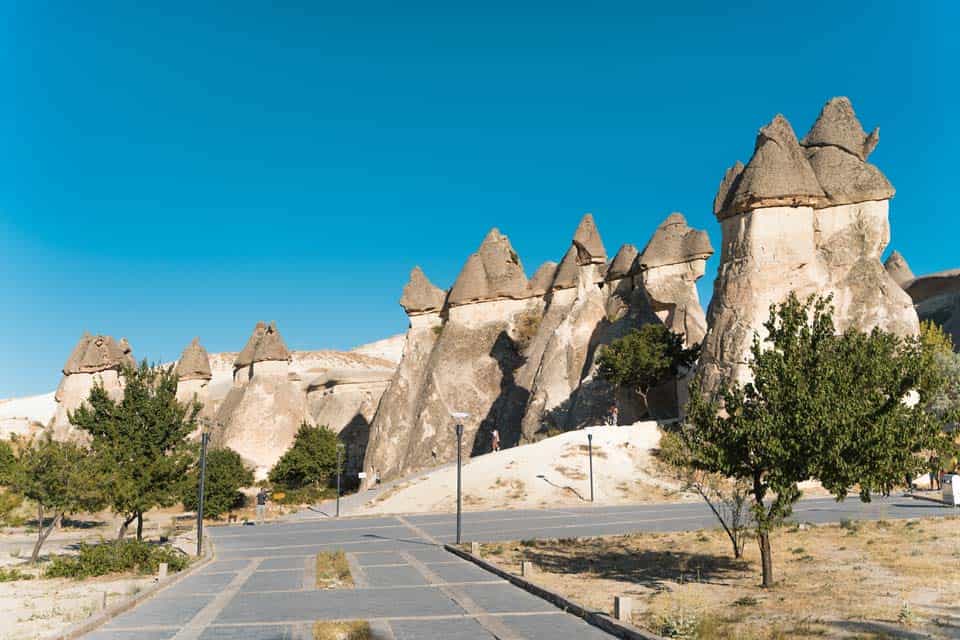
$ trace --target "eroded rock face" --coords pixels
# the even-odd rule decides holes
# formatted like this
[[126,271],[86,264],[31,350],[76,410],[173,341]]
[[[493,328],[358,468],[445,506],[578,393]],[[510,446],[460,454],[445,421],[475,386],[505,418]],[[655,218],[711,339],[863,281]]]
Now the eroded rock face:
[[54,438],[60,440],[74,440],[82,437],[70,422],[68,414],[81,406],[87,399],[95,384],[101,384],[110,396],[116,400],[122,397],[123,391],[121,372],[124,366],[137,366],[129,344],[124,338],[116,342],[111,336],[101,335],[93,336],[85,332],[68,358],[62,371],[63,376],[55,394],[56,408],[50,428]]
[[[410,314],[410,325],[400,366],[383,396],[371,427],[365,466],[368,478],[389,478],[450,461],[457,454],[453,412],[469,413],[464,423],[464,453],[476,454],[489,452],[492,430],[498,429],[503,447],[540,437],[549,429],[599,423],[615,401],[613,389],[595,376],[598,348],[645,322],[663,322],[650,306],[651,294],[645,288],[645,276],[658,300],[662,300],[664,318],[683,324],[700,309],[699,327],[704,323],[693,283],[712,250],[701,233],[690,230],[680,215],[671,216],[649,246],[650,265],[641,276],[637,248],[626,244],[607,268],[605,248],[592,216],[583,217],[560,264],[545,262],[527,285],[520,262],[505,237],[494,229],[479,250],[469,258],[440,312]],[[633,398],[623,398],[620,414],[630,421]],[[674,292],[668,291],[671,276],[685,282]]]
[[915,277],[907,262],[898,252],[894,251],[887,260],[886,267],[892,278],[902,286],[911,298],[915,306],[919,319],[931,321],[943,328],[951,336],[955,351],[960,351],[960,269],[948,270]]
[[746,365],[754,333],[762,335],[770,304],[782,302],[791,291],[800,296],[833,294],[837,328],[856,327],[865,330],[877,327],[903,335],[916,334],[919,322],[910,302],[879,260],[889,241],[888,201],[894,191],[880,171],[864,161],[877,143],[878,133],[865,134],[847,99],[836,98],[828,102],[801,146],[788,123],[781,115],[759,133],[753,158],[741,171],[739,163],[723,177],[715,202],[715,213],[721,223],[723,239],[721,261],[708,315],[709,326],[700,363],[706,388],[712,391],[723,378],[744,382],[749,372]]
[[445,292],[431,283],[418,265],[411,272],[409,282],[405,285],[400,301],[401,307],[409,314],[422,313],[438,311],[443,307],[446,296]]
[[203,403],[206,388],[213,376],[207,351],[200,343],[199,338],[196,338],[185,348],[174,369],[178,377],[177,398],[180,402],[188,402],[195,399]]

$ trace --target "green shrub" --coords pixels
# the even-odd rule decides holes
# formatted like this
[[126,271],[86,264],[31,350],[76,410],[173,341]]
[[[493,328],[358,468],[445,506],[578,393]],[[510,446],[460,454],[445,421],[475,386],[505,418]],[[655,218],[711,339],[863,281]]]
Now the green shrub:
[[25,520],[23,516],[18,514],[17,511],[23,504],[23,498],[19,495],[7,490],[0,489],[0,524],[7,526],[19,526],[23,524]]
[[60,577],[83,578],[125,572],[136,572],[140,574],[149,574],[156,573],[160,563],[167,563],[169,571],[174,572],[182,570],[189,564],[189,559],[183,552],[168,546],[162,546],[134,540],[119,540],[92,545],[81,543],[79,553],[75,555],[55,556],[43,574],[47,577]]
[[[244,503],[244,495],[240,492],[240,488],[254,485],[253,471],[245,467],[239,454],[228,448],[210,450],[207,455],[206,465],[204,511],[204,518],[215,518],[230,510],[242,507]],[[182,500],[185,510],[195,511],[197,507],[199,472],[194,468],[185,484]]]
[[285,490],[298,489],[310,486],[320,489],[336,476],[338,438],[336,434],[325,426],[315,427],[304,422],[299,428],[292,446],[283,455],[269,473],[269,480],[277,487]]
[[320,488],[310,486],[298,489],[281,489],[272,494],[271,499],[274,503],[289,505],[294,505],[313,504],[337,497],[335,488],[324,487]]
[[29,580],[35,577],[31,574],[25,573],[16,568],[10,568],[8,569],[0,567],[0,582],[9,582],[23,580]]

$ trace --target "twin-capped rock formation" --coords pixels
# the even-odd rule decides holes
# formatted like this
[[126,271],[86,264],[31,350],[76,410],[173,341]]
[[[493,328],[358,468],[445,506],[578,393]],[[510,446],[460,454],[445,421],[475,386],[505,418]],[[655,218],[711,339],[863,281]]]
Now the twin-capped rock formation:
[[63,376],[55,394],[56,408],[51,427],[51,433],[57,440],[69,440],[77,437],[76,428],[69,422],[69,413],[74,411],[86,401],[92,388],[97,384],[102,385],[106,392],[116,399],[121,397],[123,388],[121,372],[125,366],[136,366],[136,362],[132,355],[132,349],[124,337],[117,341],[106,335],[91,335],[85,332],[68,358],[62,370]]
[[[690,230],[680,213],[669,216],[641,256],[632,245],[625,245],[610,264],[593,216],[585,215],[560,263],[544,262],[529,280],[507,237],[494,228],[467,261],[448,293],[430,283],[419,268],[413,269],[400,301],[410,320],[401,362],[382,398],[372,424],[365,463],[367,478],[388,478],[454,459],[456,451],[455,413],[464,413],[465,449],[475,453],[488,451],[493,430],[498,430],[504,447],[535,439],[550,429],[566,429],[599,422],[614,403],[614,390],[596,377],[597,349],[645,322],[664,322],[696,343],[703,335],[705,323],[694,284],[712,250],[704,233]],[[671,397],[660,410],[676,413],[676,397]]]
[[960,269],[947,270],[917,277],[913,273],[903,256],[894,250],[888,258],[885,265],[889,274],[906,291],[913,301],[920,320],[929,320],[940,326],[951,336],[955,350],[960,351]]
[[838,328],[857,327],[866,331],[876,326],[905,336],[918,332],[918,320],[910,300],[882,265],[880,256],[889,242],[888,202],[895,190],[879,170],[866,160],[879,140],[878,130],[865,134],[847,98],[833,98],[824,107],[809,133],[799,142],[786,118],[780,115],[758,132],[753,156],[746,166],[736,163],[723,178],[714,203],[714,212],[722,226],[722,256],[708,315],[709,328],[700,362],[707,390],[714,388],[723,377],[741,381],[746,378],[750,346],[755,332],[761,334],[772,303],[782,302],[792,290],[799,296],[832,294]]

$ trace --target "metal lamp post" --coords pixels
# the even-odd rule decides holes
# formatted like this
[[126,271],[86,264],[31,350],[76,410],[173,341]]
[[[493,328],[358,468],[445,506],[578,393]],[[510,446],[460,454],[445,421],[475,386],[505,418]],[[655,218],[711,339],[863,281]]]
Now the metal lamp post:
[[336,492],[337,490],[336,505],[336,517],[340,517],[341,480],[342,472],[342,456],[345,446],[343,443],[337,443],[336,447],[337,457],[337,485]]
[[592,441],[593,437],[592,433],[587,433],[588,443],[589,470],[590,484],[590,499],[591,503],[594,502],[594,482],[593,475],[592,452]]
[[200,556],[202,552],[203,522],[205,487],[206,455],[209,435],[205,429],[201,435],[200,470],[198,488],[197,534],[197,546],[196,555]]
[[468,413],[450,413],[457,421],[455,426],[455,430],[457,437],[457,506],[456,529],[456,544],[461,544],[462,520],[462,438],[464,429],[462,421],[470,415]]

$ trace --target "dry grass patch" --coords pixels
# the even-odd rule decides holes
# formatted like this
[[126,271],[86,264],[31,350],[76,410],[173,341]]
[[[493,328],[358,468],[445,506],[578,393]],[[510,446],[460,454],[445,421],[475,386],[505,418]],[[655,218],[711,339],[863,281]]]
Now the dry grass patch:
[[744,560],[733,560],[726,536],[720,531],[644,534],[600,538],[524,541],[483,545],[481,553],[490,560],[518,574],[520,560],[532,561],[539,569],[534,580],[591,608],[612,612],[613,597],[620,594],[634,599],[634,623],[668,637],[698,639],[874,638],[919,637],[944,638],[960,627],[960,575],[956,570],[960,556],[960,519],[936,518],[919,521],[863,522],[813,527],[790,527],[779,530],[773,535],[775,589],[760,589],[759,554],[754,541],[748,541]]
[[353,588],[354,583],[344,551],[335,552],[319,552],[316,557],[316,586],[320,589]]
[[372,640],[372,636],[369,623],[365,621],[316,621],[313,627],[313,640]]

